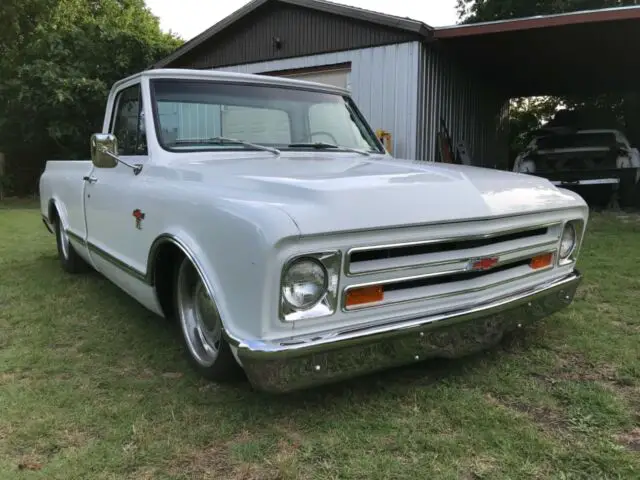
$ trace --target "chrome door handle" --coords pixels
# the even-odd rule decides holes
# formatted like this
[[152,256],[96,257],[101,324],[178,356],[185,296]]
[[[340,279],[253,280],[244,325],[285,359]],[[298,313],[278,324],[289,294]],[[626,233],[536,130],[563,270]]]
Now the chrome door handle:
[[93,183],[97,182],[98,179],[96,177],[92,176],[85,176],[84,175],[83,180],[89,182],[89,183]]

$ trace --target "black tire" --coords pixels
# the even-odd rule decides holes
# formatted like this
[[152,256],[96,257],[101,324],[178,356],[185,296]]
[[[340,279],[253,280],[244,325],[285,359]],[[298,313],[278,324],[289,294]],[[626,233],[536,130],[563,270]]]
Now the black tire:
[[85,273],[90,270],[90,266],[86,263],[84,259],[79,256],[69,241],[68,236],[63,232],[60,219],[58,218],[55,222],[55,233],[58,255],[61,266],[67,272],[73,274]]
[[[216,382],[237,380],[242,378],[242,370],[235,358],[229,345],[222,334],[222,322],[215,303],[209,297],[199,274],[189,259],[184,258],[176,271],[174,281],[174,315],[178,323],[182,346],[187,360],[191,367],[203,378]],[[210,329],[206,328],[200,319],[202,315],[199,301],[206,297],[210,309],[207,313],[212,314],[209,318],[217,318],[216,326]],[[207,342],[208,337],[216,337],[216,347],[213,342]],[[215,349],[217,353],[213,354],[207,348]],[[219,339],[217,333],[220,327]]]

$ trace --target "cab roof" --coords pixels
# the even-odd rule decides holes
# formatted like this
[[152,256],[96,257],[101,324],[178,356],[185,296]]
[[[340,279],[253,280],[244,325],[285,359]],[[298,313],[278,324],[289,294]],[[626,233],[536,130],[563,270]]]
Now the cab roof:
[[294,79],[273,76],[211,70],[188,69],[176,68],[168,69],[153,69],[140,72],[125,78],[115,83],[113,88],[116,88],[123,84],[128,83],[137,79],[155,79],[159,78],[180,79],[206,80],[223,82],[228,83],[240,83],[244,84],[278,86],[292,88],[303,89],[343,95],[351,95],[348,90],[325,84]]

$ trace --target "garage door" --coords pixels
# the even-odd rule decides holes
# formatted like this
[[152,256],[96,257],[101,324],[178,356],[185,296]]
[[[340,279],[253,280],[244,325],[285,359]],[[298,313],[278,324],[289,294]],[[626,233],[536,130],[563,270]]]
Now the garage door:
[[341,88],[348,89],[349,87],[349,79],[350,69],[333,69],[331,70],[304,72],[291,74],[291,73],[280,75],[276,73],[274,75],[321,83],[327,84]]

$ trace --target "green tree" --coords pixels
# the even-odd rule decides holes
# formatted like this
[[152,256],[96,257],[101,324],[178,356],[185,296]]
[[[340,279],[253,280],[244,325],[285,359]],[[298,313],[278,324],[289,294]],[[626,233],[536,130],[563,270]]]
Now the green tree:
[[100,130],[109,88],[117,80],[146,68],[181,44],[181,39],[160,30],[158,20],[146,7],[143,0],[3,0],[0,4],[0,129],[0,150],[8,156],[8,172],[12,175],[16,194],[35,190],[37,179],[47,159],[66,159],[89,158],[89,134]]
[[572,12],[576,11],[591,10],[636,5],[640,4],[640,0],[457,0],[457,9],[459,18],[462,23],[474,23],[507,19]]

